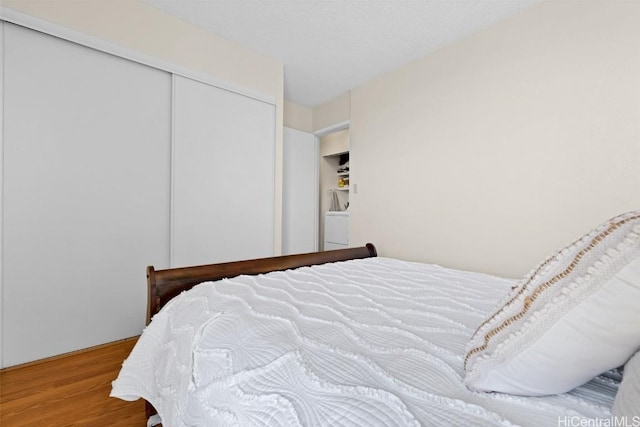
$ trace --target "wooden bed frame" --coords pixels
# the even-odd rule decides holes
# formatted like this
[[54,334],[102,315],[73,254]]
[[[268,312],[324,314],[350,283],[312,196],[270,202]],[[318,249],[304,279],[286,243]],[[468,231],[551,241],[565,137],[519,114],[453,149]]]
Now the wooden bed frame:
[[230,278],[241,275],[255,275],[307,266],[318,265],[326,263],[373,257],[378,256],[374,244],[368,243],[364,246],[353,248],[274,257],[206,265],[159,270],[155,270],[153,266],[147,267],[148,302],[147,307],[147,325],[151,319],[167,302],[180,293],[202,282],[219,280],[225,278]]
[[[147,307],[147,325],[153,316],[157,314],[164,305],[174,297],[200,283],[235,277],[241,275],[255,275],[307,266],[318,265],[326,263],[373,257],[377,257],[377,250],[373,244],[368,243],[364,246],[352,248],[274,257],[223,263],[188,267],[155,270],[153,266],[147,267],[148,302]],[[147,418],[157,413],[151,404],[147,402],[146,407]]]

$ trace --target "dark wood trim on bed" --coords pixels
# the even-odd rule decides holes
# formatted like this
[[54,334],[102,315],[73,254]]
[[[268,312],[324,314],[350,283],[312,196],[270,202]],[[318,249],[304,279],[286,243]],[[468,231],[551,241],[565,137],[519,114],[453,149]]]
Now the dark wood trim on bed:
[[147,267],[148,300],[147,309],[147,325],[156,313],[171,299],[183,291],[187,290],[199,283],[234,277],[240,275],[254,275],[326,263],[373,257],[377,257],[377,251],[373,244],[367,242],[366,246],[344,249],[274,257],[206,265],[159,270],[155,270],[153,266]]

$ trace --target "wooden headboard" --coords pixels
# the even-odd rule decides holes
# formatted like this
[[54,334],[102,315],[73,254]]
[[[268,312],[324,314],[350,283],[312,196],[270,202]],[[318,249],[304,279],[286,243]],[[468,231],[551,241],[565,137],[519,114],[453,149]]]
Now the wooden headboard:
[[202,282],[218,280],[243,275],[254,275],[326,263],[373,257],[377,257],[377,251],[373,244],[367,242],[366,246],[344,249],[274,257],[206,265],[159,270],[155,270],[153,266],[147,267],[148,300],[147,307],[147,325],[156,313],[171,299],[180,293]]

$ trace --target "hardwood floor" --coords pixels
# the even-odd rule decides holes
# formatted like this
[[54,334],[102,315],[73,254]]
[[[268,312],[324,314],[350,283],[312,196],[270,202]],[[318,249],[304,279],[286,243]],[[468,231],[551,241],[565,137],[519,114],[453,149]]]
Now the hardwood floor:
[[143,400],[128,402],[109,397],[112,382],[116,377],[124,360],[138,338],[131,338],[91,349],[21,366],[9,368],[0,371],[0,427],[35,426],[119,426],[146,427],[145,404]]

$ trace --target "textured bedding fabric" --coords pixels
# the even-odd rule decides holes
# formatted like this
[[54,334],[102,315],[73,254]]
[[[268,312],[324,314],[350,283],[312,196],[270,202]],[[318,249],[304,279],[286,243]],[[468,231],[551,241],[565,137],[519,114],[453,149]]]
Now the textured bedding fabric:
[[127,400],[146,399],[158,410],[165,427],[237,425],[242,426],[483,426],[506,425],[539,426],[576,425],[579,419],[595,420],[609,418],[619,381],[611,375],[603,375],[568,393],[541,397],[525,397],[470,391],[464,384],[463,360],[467,344],[476,327],[509,290],[514,281],[482,274],[447,269],[437,266],[383,258],[368,258],[255,276],[245,276],[201,284],[173,299],[153,320],[145,330],[114,383],[111,395]]

